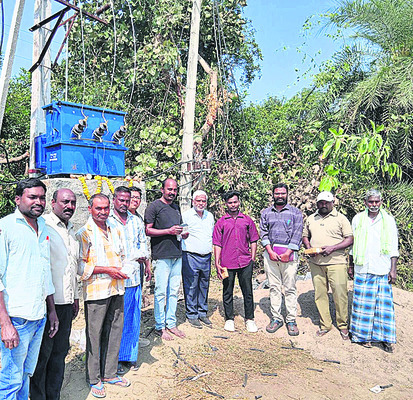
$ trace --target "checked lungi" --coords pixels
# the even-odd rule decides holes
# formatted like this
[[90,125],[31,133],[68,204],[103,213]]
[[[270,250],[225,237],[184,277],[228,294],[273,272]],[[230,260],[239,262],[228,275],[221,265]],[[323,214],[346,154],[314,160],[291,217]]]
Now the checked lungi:
[[396,343],[396,337],[395,318],[392,289],[391,285],[388,281],[388,275],[360,274],[356,274],[354,282],[354,288],[352,314],[350,329],[353,342],[377,342]]
[[142,292],[141,285],[133,287],[128,287],[125,289],[124,300],[124,321],[123,330],[119,354],[119,361],[136,363],[138,357],[139,337],[140,333]]

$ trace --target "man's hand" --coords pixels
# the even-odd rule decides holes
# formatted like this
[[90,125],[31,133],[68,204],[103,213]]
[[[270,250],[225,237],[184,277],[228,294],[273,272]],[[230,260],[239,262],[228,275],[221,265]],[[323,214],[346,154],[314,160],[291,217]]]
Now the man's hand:
[[58,331],[59,325],[59,321],[55,310],[53,310],[48,313],[48,317],[50,325],[50,328],[48,332],[50,338],[53,338],[56,334]]
[[187,239],[189,235],[189,232],[185,232],[187,233],[182,233],[181,235],[182,239]]
[[146,259],[145,257],[141,257],[137,259],[138,263],[143,264],[141,263],[145,263]]
[[397,272],[396,270],[392,268],[389,273],[388,276],[388,281],[390,284],[394,284],[396,282],[397,276]]
[[75,319],[77,317],[79,310],[79,299],[74,299],[73,308],[73,314],[72,319]]
[[4,344],[5,347],[11,350],[11,349],[15,348],[19,345],[20,339],[18,333],[16,329],[12,324],[11,321],[10,323],[2,325],[1,328],[1,339]]
[[336,250],[335,246],[324,246],[323,245],[321,254],[325,256],[329,256],[330,254]]
[[286,263],[290,262],[290,257],[294,250],[288,249],[281,255],[280,256],[280,261],[284,263]]
[[183,227],[179,225],[175,225],[170,228],[169,229],[169,234],[172,235],[180,235],[182,233],[183,229]]
[[150,263],[147,263],[145,266],[145,272],[146,280],[147,282],[151,280],[152,276],[151,268]]
[[348,268],[348,276],[352,281],[354,278],[354,265],[350,265]]
[[128,279],[128,277],[126,274],[122,273],[120,269],[116,267],[109,267],[105,268],[105,273],[109,275],[112,279],[118,279],[116,280],[124,279]]
[[281,261],[280,255],[279,255],[272,250],[270,249],[271,250],[267,250],[270,260],[275,261]]
[[219,263],[215,263],[216,271],[217,271],[217,275],[220,280],[223,280],[222,275],[222,270],[223,270],[220,264]]

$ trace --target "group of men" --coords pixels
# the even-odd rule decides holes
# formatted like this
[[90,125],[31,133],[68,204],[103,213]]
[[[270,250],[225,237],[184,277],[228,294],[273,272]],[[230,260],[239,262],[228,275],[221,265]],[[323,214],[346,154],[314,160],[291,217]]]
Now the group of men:
[[84,226],[76,233],[70,220],[76,210],[76,195],[68,188],[59,189],[53,195],[51,203],[52,212],[42,217],[46,203],[46,187],[40,179],[32,178],[18,182],[16,190],[16,211],[0,220],[0,311],[1,345],[0,398],[5,399],[35,399],[59,399],[64,376],[65,358],[68,352],[72,321],[79,312],[78,276],[82,282],[86,328],[86,374],[93,396],[101,398],[106,395],[103,383],[126,387],[131,383],[123,376],[122,363],[128,363],[132,369],[137,367],[138,347],[143,341],[139,338],[143,279],[151,279],[144,222],[136,212],[139,206],[142,192],[139,188],[121,186],[115,189],[112,210],[109,198],[103,194],[94,194],[89,201],[89,218]]
[[[311,255],[310,266],[315,292],[315,302],[320,315],[320,327],[316,336],[323,336],[332,329],[328,293],[331,287],[336,308],[337,326],[343,339],[349,338],[370,348],[372,342],[382,343],[386,351],[391,351],[391,344],[396,342],[391,283],[396,280],[397,246],[397,229],[393,218],[383,209],[380,193],[374,190],[368,191],[365,200],[366,210],[354,217],[352,227],[347,218],[336,210],[331,192],[321,192],[317,198],[317,211],[308,218],[304,227],[302,213],[288,203],[288,187],[282,183],[275,185],[273,192],[274,203],[262,212],[259,233],[252,219],[240,211],[241,197],[238,191],[229,191],[224,196],[226,212],[215,224],[213,215],[207,209],[207,194],[200,189],[193,193],[193,208],[181,213],[175,202],[179,187],[174,179],[166,179],[161,187],[162,197],[147,206],[143,220],[136,211],[140,204],[142,192],[138,188],[116,187],[111,210],[109,198],[103,194],[94,194],[89,201],[89,220],[76,234],[70,220],[76,208],[76,197],[70,189],[59,189],[53,195],[51,213],[42,218],[46,202],[46,187],[42,181],[32,178],[19,182],[16,189],[16,211],[0,220],[0,313],[1,345],[0,398],[12,399],[38,399],[59,399],[64,373],[64,361],[68,351],[72,321],[79,312],[78,275],[82,283],[86,329],[86,375],[93,397],[105,397],[105,383],[127,388],[131,383],[123,375],[125,366],[136,369],[138,355],[142,294],[143,280],[152,278],[146,237],[151,237],[151,256],[155,279],[154,302],[155,331],[163,340],[173,340],[173,335],[184,339],[185,333],[178,328],[176,316],[179,289],[182,277],[187,321],[195,328],[211,327],[212,323],[208,317],[208,294],[213,252],[218,277],[223,281],[224,330],[235,331],[233,293],[236,275],[243,295],[245,323],[248,332],[257,332],[254,316],[252,276],[259,238],[264,246],[264,266],[270,287],[271,319],[265,330],[273,334],[285,323],[281,310],[283,289],[287,313],[285,319],[288,335],[298,336],[296,275],[299,262],[298,253],[302,240]],[[348,331],[347,274],[355,279],[351,325]],[[345,249],[353,245],[348,270]]]

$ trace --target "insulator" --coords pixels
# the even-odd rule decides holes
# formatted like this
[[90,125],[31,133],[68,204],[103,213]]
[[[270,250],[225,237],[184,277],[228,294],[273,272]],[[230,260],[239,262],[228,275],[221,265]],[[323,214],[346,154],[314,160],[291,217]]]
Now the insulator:
[[101,123],[100,122],[99,127],[96,128],[93,133],[93,138],[96,140],[102,141],[102,137],[103,137],[107,130],[107,124],[105,123]]
[[80,139],[82,134],[86,128],[87,126],[87,120],[86,118],[84,119],[79,120],[78,124],[75,124],[72,129],[71,131],[72,135],[78,139]]
[[125,135],[127,130],[126,126],[122,126],[113,134],[112,139],[112,141],[116,142],[119,144],[122,138],[124,138]]

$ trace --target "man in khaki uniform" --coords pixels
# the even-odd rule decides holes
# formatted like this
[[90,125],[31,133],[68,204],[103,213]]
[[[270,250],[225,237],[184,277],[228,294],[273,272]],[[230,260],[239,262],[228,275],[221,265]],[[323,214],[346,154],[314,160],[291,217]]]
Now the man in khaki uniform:
[[348,305],[347,282],[347,258],[344,250],[353,244],[353,237],[351,225],[347,218],[336,210],[334,206],[334,196],[329,192],[321,192],[317,198],[317,211],[309,217],[303,231],[303,243],[306,248],[320,248],[320,252],[311,255],[310,266],[315,293],[315,302],[320,315],[320,327],[316,336],[323,336],[332,329],[332,322],[329,309],[328,288],[331,287],[336,308],[336,314],[337,326],[343,339],[348,339]]

